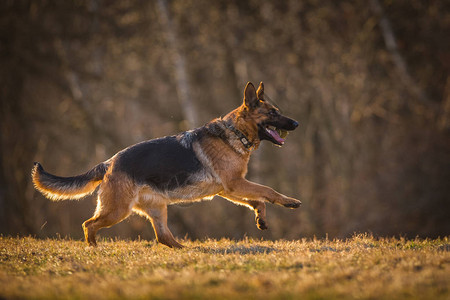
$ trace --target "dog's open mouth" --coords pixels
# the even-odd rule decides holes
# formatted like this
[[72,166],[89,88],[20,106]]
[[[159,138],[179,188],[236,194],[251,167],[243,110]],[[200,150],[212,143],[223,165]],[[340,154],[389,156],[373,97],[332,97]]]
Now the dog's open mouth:
[[281,129],[274,127],[276,126],[271,126],[269,125],[265,127],[265,131],[271,136],[276,143],[277,144],[281,146],[282,145],[285,143],[285,138],[288,134],[288,131]]
[[294,120],[284,117],[280,116],[277,120],[271,120],[265,123],[260,123],[258,126],[258,135],[260,140],[267,140],[278,146],[283,146],[285,142],[285,139],[289,131],[295,130],[299,124]]

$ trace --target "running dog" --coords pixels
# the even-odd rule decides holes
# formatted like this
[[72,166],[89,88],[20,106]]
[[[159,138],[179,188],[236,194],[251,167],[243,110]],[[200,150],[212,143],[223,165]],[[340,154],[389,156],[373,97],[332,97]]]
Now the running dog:
[[79,199],[93,193],[99,185],[96,211],[93,216],[82,224],[87,243],[92,246],[96,245],[96,234],[99,229],[117,224],[134,212],[146,217],[151,221],[158,242],[170,247],[179,248],[184,247],[175,240],[167,225],[167,206],[174,203],[199,201],[203,199],[212,199],[216,194],[237,204],[247,206],[255,211],[256,224],[260,230],[267,229],[266,220],[265,201],[291,208],[297,208],[302,204],[299,200],[280,194],[269,187],[248,181],[245,177],[250,156],[263,139],[280,146],[285,143],[284,136],[298,126],[297,122],[281,114],[278,108],[264,99],[264,83],[260,83],[258,90],[250,82],[245,86],[243,104],[221,118],[214,119],[202,127],[171,136],[145,141],[126,148],[82,175],[71,177],[59,177],[46,172],[39,163],[35,162],[32,172],[32,178],[35,188],[51,200]]

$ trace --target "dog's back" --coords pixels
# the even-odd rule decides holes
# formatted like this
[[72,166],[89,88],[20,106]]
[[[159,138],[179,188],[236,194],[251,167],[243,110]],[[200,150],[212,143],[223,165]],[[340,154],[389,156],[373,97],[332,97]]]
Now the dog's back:
[[187,145],[182,145],[176,136],[169,136],[140,143],[130,147],[118,153],[114,161],[113,172],[122,172],[128,175],[138,184],[145,184],[157,190],[162,192],[189,185],[191,176],[202,168],[201,162],[197,159],[191,143]]

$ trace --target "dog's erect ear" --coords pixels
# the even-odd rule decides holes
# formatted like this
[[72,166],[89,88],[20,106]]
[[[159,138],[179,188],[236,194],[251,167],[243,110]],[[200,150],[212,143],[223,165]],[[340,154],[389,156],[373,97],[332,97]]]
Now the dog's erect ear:
[[244,105],[251,109],[255,108],[258,104],[259,100],[258,99],[254,85],[250,82],[248,82],[245,88],[244,93]]
[[258,89],[256,93],[257,94],[257,98],[260,100],[264,101],[264,86],[263,82],[260,82],[259,88]]

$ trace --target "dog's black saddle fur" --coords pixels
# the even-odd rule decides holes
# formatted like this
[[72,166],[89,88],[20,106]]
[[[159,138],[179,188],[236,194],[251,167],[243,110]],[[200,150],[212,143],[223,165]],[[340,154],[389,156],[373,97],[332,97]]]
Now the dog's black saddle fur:
[[118,153],[118,158],[115,166],[115,170],[123,172],[134,179],[137,183],[146,184],[161,191],[167,191],[172,190],[178,187],[182,187],[190,184],[190,177],[201,169],[202,166],[195,153],[192,147],[192,143],[182,144],[176,136],[169,136],[139,143],[129,147]]

